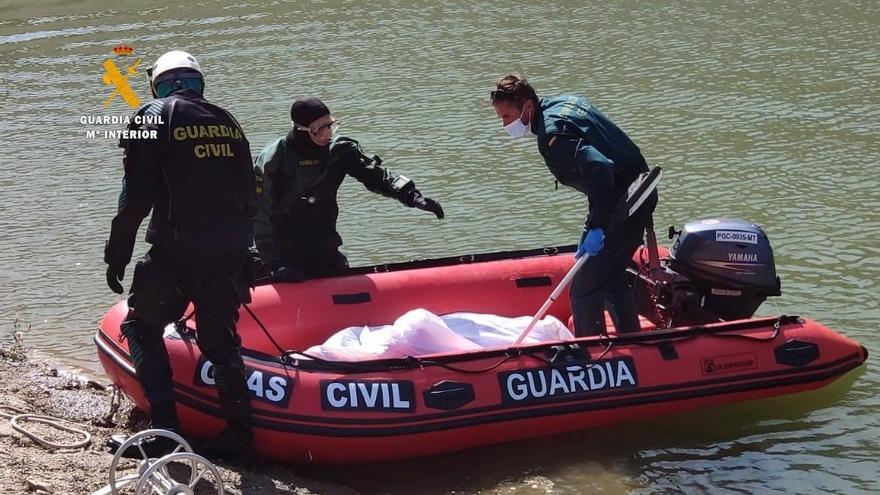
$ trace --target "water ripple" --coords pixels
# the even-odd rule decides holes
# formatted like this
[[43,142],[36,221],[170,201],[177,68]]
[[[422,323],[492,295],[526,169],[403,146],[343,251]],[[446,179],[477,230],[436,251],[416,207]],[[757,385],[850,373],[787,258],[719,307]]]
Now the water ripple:
[[[601,6],[446,0],[434,3],[329,1],[317,4],[241,2],[212,3],[210,16],[199,15],[200,2],[181,12],[169,6],[0,5],[0,187],[0,231],[6,233],[0,254],[1,314],[4,335],[14,317],[32,325],[28,341],[84,367],[96,368],[91,335],[101,315],[117,298],[104,287],[102,253],[120,184],[121,154],[113,140],[85,139],[86,130],[119,127],[81,125],[80,116],[131,113],[118,98],[106,112],[101,106],[110,92],[101,82],[102,63],[117,43],[130,44],[145,65],[166,49],[185,46],[198,56],[207,74],[207,97],[230,109],[243,124],[254,154],[289,128],[288,111],[293,97],[318,94],[344,123],[339,130],[383,158],[389,167],[414,179],[425,194],[444,203],[445,221],[370,193],[352,179],[340,189],[340,229],[350,261],[359,264],[570,243],[578,238],[586,208],[583,197],[565,188],[557,190],[532,142],[509,140],[486,100],[495,78],[512,69],[527,74],[542,94],[581,91],[633,136],[651,162],[666,168],[655,224],[662,226],[710,216],[740,217],[762,224],[772,239],[784,295],[760,311],[807,315],[860,341],[875,357],[880,350],[878,292],[880,281],[880,182],[875,171],[880,128],[877,10],[870,2],[672,2],[660,3],[606,2]],[[387,467],[383,477],[329,468],[318,473],[373,492],[436,491],[578,493],[584,490],[645,493],[878,492],[880,374],[868,367],[851,386],[825,389],[825,399],[709,411],[612,431],[593,431],[409,464],[404,477],[398,465]],[[142,98],[150,94],[144,74],[129,79]],[[463,476],[454,480],[436,473],[437,463]]]

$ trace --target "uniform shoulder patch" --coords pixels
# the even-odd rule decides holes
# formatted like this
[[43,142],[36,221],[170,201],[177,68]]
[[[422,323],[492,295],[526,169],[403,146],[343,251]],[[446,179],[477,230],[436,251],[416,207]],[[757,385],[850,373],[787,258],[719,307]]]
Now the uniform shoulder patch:
[[161,114],[165,103],[161,100],[154,100],[148,104],[144,108],[143,113],[146,115],[152,115],[157,116]]

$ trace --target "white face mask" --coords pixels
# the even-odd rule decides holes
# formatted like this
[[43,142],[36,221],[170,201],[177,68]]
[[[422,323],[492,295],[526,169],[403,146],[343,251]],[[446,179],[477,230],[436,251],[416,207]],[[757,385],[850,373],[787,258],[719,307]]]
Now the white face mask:
[[523,124],[522,118],[525,108],[523,108],[523,113],[521,113],[520,117],[508,124],[503,127],[511,137],[515,139],[520,138],[527,136],[530,132],[530,125]]

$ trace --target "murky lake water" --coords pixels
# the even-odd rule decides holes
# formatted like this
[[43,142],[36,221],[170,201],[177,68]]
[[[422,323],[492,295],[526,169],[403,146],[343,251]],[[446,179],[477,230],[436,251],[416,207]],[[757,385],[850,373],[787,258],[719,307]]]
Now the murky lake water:
[[[368,152],[381,154],[388,166],[415,179],[423,193],[442,201],[448,217],[443,222],[367,192],[353,180],[342,187],[340,228],[350,260],[356,264],[571,243],[577,239],[584,212],[583,200],[574,191],[556,190],[532,142],[509,140],[487,102],[487,92],[499,75],[514,69],[526,74],[542,95],[581,91],[634,137],[650,162],[666,168],[657,226],[721,214],[763,224],[775,249],[784,295],[761,311],[808,315],[855,339],[878,356],[880,316],[880,188],[875,168],[880,154],[880,11],[873,2],[606,2],[590,7],[578,2],[271,2],[195,2],[181,6],[102,1],[0,3],[0,287],[0,324],[5,339],[16,319],[28,327],[27,342],[72,364],[98,370],[92,337],[101,314],[118,299],[104,285],[103,245],[113,215],[121,176],[121,154],[114,140],[87,137],[86,131],[120,128],[80,124],[82,115],[125,115],[131,111],[117,96],[106,110],[101,106],[112,91],[102,84],[103,62],[119,42],[132,46],[145,67],[166,49],[186,48],[196,55],[207,73],[207,97],[229,109],[241,121],[256,152],[287,129],[289,104],[296,95],[319,94],[344,123],[340,133],[359,139]],[[875,493],[880,491],[880,378],[870,359],[868,366],[835,386],[807,396],[723,408],[625,426],[370,468],[294,468],[366,492],[409,493],[621,493]],[[129,81],[142,99],[150,94],[142,70]]]

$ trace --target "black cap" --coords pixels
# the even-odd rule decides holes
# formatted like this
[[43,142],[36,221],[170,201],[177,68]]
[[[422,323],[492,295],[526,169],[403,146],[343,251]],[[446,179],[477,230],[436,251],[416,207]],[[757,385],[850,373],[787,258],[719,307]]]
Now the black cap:
[[291,107],[290,113],[291,119],[295,124],[302,126],[307,127],[316,120],[330,113],[329,109],[318,97],[309,96],[295,100]]

